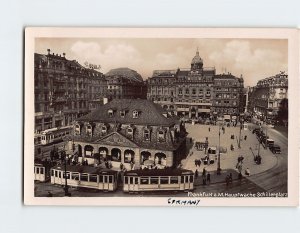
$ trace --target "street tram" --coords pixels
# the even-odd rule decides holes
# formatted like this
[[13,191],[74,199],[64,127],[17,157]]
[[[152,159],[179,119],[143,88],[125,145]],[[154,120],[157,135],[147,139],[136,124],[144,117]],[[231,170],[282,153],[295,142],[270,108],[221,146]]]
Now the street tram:
[[53,143],[62,141],[66,138],[71,135],[72,129],[74,127],[70,126],[63,126],[65,127],[54,128],[48,129],[41,132],[41,144],[43,145],[47,145]]
[[97,167],[88,166],[74,165],[66,165],[66,174],[64,165],[59,165],[51,168],[51,184],[55,184],[64,185],[65,183],[65,175],[67,179],[67,185],[73,187],[79,187],[95,189],[106,191],[115,191],[117,188],[117,184],[118,172],[113,170],[105,169]]
[[34,180],[37,181],[45,182],[46,180],[46,171],[45,166],[42,165],[44,164],[36,163],[34,165]]
[[123,185],[123,192],[134,192],[155,191],[190,191],[194,189],[194,174],[192,171],[183,169],[175,169],[168,168],[164,169],[146,169],[126,171],[124,174]]

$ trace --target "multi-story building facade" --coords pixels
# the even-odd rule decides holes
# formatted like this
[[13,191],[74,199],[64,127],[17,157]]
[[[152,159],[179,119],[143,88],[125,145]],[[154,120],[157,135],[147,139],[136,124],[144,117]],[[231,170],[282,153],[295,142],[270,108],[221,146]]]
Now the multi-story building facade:
[[186,133],[185,129],[176,116],[170,116],[163,108],[149,100],[137,99],[114,99],[96,110],[88,114],[77,119],[74,124],[74,137],[72,143],[74,143],[79,159],[86,161],[90,164],[98,163],[102,159],[111,161],[113,167],[119,168],[122,163],[126,168],[130,168],[131,163],[135,165],[135,168],[139,168],[146,160],[153,161],[154,164],[159,164],[163,166],[171,167],[179,164],[181,159],[186,155]]
[[107,95],[108,99],[120,99],[124,98],[129,99],[138,99],[136,98],[146,99],[147,89],[147,87],[144,82],[141,75],[137,73],[137,72],[128,68],[117,68],[111,70],[107,73],[105,75],[107,82]]
[[288,100],[288,76],[285,72],[281,72],[273,76],[258,81],[256,86],[250,89],[249,96],[249,109],[257,116],[263,120],[269,120],[267,119],[273,120],[277,117],[280,107],[284,104],[284,100]]
[[101,104],[100,97],[105,95],[107,86],[105,78],[103,74],[95,70],[86,68],[80,65],[77,61],[66,59],[65,55],[51,54],[48,48],[48,54],[44,55],[35,53],[34,62],[34,93],[35,97],[34,101],[35,107],[35,132],[38,133],[46,129],[68,125],[69,125],[77,118],[89,112],[94,108]]
[[242,77],[238,78],[229,73],[228,74],[214,75],[213,95],[212,104],[212,109],[213,115],[226,117],[225,121],[226,120],[232,120],[231,116],[232,117],[237,116],[245,111],[244,106],[245,106],[244,95],[244,82]]
[[[226,114],[232,115],[239,114],[242,110],[240,98],[243,87],[243,79],[235,77],[230,74],[216,75],[216,71],[214,67],[203,67],[203,62],[197,50],[195,57],[191,60],[191,69],[163,70],[158,70],[154,71],[152,76],[148,80],[148,91],[147,98],[160,105],[171,113],[183,117],[183,116],[191,118],[206,118]],[[226,88],[221,85],[226,83]],[[234,106],[230,106],[230,104],[235,104]]]

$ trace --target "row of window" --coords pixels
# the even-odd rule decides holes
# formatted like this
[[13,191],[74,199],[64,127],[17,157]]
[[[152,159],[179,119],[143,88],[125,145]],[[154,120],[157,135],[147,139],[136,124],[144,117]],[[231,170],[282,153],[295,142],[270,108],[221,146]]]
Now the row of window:
[[[166,135],[165,130],[161,129],[157,131],[157,138],[159,142],[164,142],[165,140]],[[143,136],[145,141],[151,141],[151,130],[146,128],[143,132]],[[86,134],[90,136],[92,136],[93,132],[93,128],[91,125],[87,125],[86,128]],[[77,135],[81,135],[81,129],[82,127],[78,124],[76,124],[75,127],[75,134]],[[101,128],[101,135],[105,135],[107,133],[108,127],[105,125],[104,124]],[[129,127],[127,129],[127,135],[132,137],[133,139],[133,135],[134,131],[133,128]]]
[[193,176],[179,176],[181,177],[175,176],[172,176],[168,177],[140,177],[140,183],[138,179],[138,177],[125,177],[124,182],[126,184],[173,184],[186,183],[190,182],[193,183]]

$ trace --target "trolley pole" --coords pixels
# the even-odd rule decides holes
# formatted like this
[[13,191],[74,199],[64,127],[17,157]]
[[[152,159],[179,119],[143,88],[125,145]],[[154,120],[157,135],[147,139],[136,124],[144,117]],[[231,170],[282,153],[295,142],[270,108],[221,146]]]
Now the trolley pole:
[[219,125],[219,145],[218,158],[217,171],[217,175],[221,175],[221,171],[220,156],[220,133],[221,125]]
[[65,145],[64,144],[64,149],[61,153],[61,155],[64,160],[64,172],[65,184],[64,188],[65,196],[70,196],[70,193],[68,191],[67,176],[67,158],[65,149]]

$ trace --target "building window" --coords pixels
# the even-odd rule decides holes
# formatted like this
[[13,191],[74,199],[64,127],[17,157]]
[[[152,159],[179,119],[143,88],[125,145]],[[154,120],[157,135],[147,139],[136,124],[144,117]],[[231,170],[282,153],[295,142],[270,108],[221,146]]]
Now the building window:
[[125,116],[125,111],[123,110],[121,112],[120,110],[120,115],[123,119]]
[[76,135],[80,135],[81,131],[80,133],[80,126],[81,125],[77,124],[75,126],[75,133]]
[[182,89],[181,88],[177,91],[179,91],[179,95],[182,95]]
[[192,94],[195,95],[196,93],[196,89],[192,89]]
[[138,111],[134,110],[133,113],[133,118],[138,118],[138,114],[139,116]]
[[146,141],[150,141],[150,130],[149,129],[145,129],[144,132],[144,140]]
[[132,139],[133,137],[133,129],[131,127],[127,129],[127,133],[130,138]]
[[161,142],[165,141],[165,132],[163,130],[159,130],[158,133],[158,141]]
[[111,109],[109,109],[108,112],[109,117],[112,117],[113,115],[113,110]]
[[92,126],[91,125],[87,125],[86,127],[86,131],[87,135],[91,136],[92,134]]
[[189,90],[188,87],[185,91],[186,94],[189,94]]
[[107,127],[106,126],[102,126],[101,132],[103,133],[101,134],[106,134],[107,132]]

